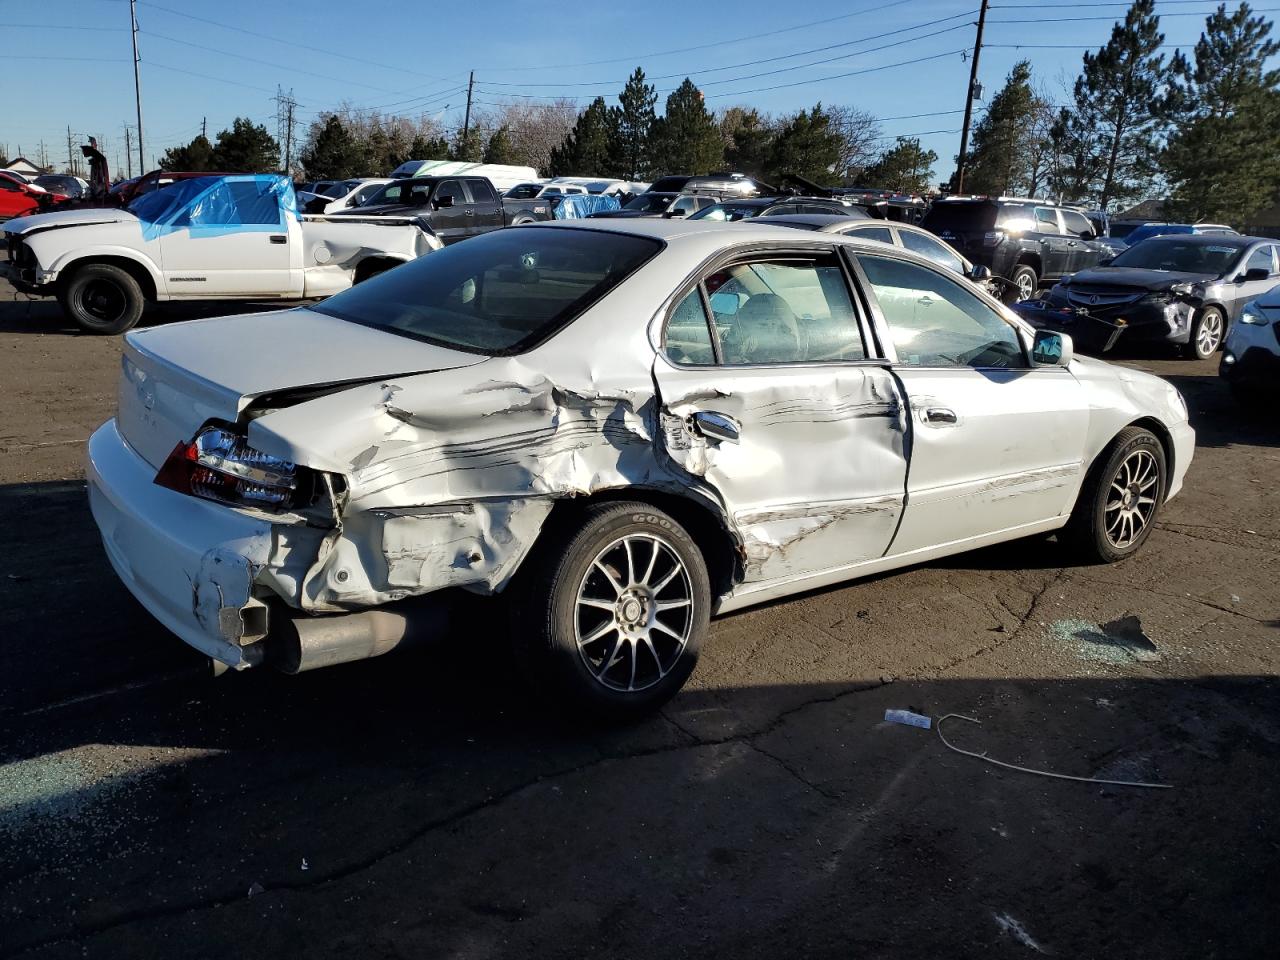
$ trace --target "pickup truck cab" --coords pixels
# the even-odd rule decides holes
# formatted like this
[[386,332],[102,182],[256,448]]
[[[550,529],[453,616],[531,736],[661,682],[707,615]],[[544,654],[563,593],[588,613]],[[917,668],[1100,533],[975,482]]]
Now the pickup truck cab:
[[391,181],[356,210],[338,212],[334,217],[415,217],[426,223],[440,242],[446,245],[503,227],[554,219],[553,206],[549,198],[517,199],[501,199],[490,181],[485,177],[450,176],[446,177],[414,177]]
[[119,334],[137,323],[148,303],[175,300],[317,299],[339,292],[366,278],[441,247],[439,241],[413,217],[358,219],[298,215],[290,179],[277,175],[237,175],[187,179],[138,198],[126,209],[81,209],[18,218],[5,225],[8,277],[16,288],[31,295],[56,296],[65,314],[88,333]]

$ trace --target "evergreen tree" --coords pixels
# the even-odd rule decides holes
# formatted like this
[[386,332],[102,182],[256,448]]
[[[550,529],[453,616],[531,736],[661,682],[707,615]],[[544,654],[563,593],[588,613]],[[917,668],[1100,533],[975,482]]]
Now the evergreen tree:
[[308,179],[345,179],[362,175],[366,165],[366,152],[364,148],[337,116],[329,115],[322,124],[314,128],[309,143],[304,147],[299,158]]
[[1280,44],[1270,38],[1272,24],[1262,17],[1254,15],[1246,2],[1230,15],[1223,4],[1209,16],[1191,62],[1179,51],[1171,62],[1176,79],[1167,98],[1168,113],[1175,126],[1161,158],[1164,175],[1170,187],[1170,208],[1175,216],[1193,221],[1208,219],[1239,224],[1280,197],[1280,168],[1274,160],[1280,152],[1280,72],[1265,70],[1266,61],[1280,51]]
[[645,82],[643,70],[637,67],[619,96],[619,106],[609,109],[610,123],[609,174],[627,180],[643,180],[649,176],[651,165],[651,135],[655,121],[656,89]]
[[1097,171],[1096,194],[1099,204],[1105,209],[1115,202],[1137,198],[1147,191],[1156,172],[1161,128],[1159,101],[1168,77],[1168,67],[1159,51],[1164,41],[1155,12],[1155,0],[1134,0],[1123,21],[1115,24],[1109,41],[1095,53],[1084,53],[1082,74],[1075,83],[1073,94],[1074,104],[1069,125],[1086,145]]
[[465,132],[459,127],[449,153],[450,160],[474,163],[482,163],[484,152],[484,140],[481,132],[473,126]]
[[195,172],[200,171],[209,171],[215,169],[213,159],[213,148],[205,136],[197,135],[191,142],[184,146],[168,148],[158,164],[162,170]]
[[491,136],[486,146],[483,158],[483,162],[487,164],[512,164],[516,162],[515,151],[508,128],[501,125]]
[[253,123],[251,119],[236,117],[230,130],[223,130],[218,134],[212,157],[214,169],[224,172],[259,173],[278,171],[281,166],[279,145],[264,126]]
[[734,107],[725,112],[720,125],[722,137],[725,141],[725,159],[729,169],[757,178],[764,177],[774,136],[774,132],[767,121],[753,108]]
[[801,111],[780,126],[769,149],[765,175],[772,183],[784,174],[794,174],[819,183],[831,179],[833,168],[839,160],[841,145],[840,135],[832,126],[830,118],[819,103],[808,111]]
[[680,86],[667,97],[664,116],[654,123],[652,137],[652,161],[654,173],[658,175],[683,173],[698,174],[708,173],[722,165],[724,157],[724,146],[719,129],[714,118],[706,109],[702,93],[687,77]]
[[1029,61],[1023,60],[1015,64],[1004,86],[992,99],[985,116],[975,125],[971,149],[965,163],[965,188],[967,192],[991,195],[1023,194],[1028,191],[1035,144],[1028,135],[1038,106],[1037,99],[1031,85],[1031,67]]
[[908,194],[922,194],[929,191],[933,180],[933,166],[938,157],[933,150],[923,150],[918,138],[899,138],[897,144],[883,155],[877,163],[868,170],[867,177],[869,185]]
[[1050,152],[1049,188],[1052,196],[1061,202],[1087,202],[1095,196],[1095,185],[1100,179],[1102,166],[1101,159],[1093,149],[1095,131],[1085,123],[1079,114],[1068,108],[1062,108],[1049,130]]
[[603,176],[609,172],[609,150],[612,139],[610,131],[610,112],[603,97],[598,97],[579,114],[573,127],[560,145],[552,150],[548,170],[550,176]]
[[447,158],[449,154],[449,145],[447,140],[444,136],[429,137],[419,132],[414,138],[409,149],[410,155],[400,162],[411,159],[418,160],[438,160]]

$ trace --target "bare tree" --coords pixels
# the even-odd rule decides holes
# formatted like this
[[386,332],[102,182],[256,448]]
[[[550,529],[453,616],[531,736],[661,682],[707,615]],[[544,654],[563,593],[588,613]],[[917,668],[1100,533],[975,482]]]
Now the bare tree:
[[528,101],[501,103],[483,115],[479,127],[489,135],[504,127],[511,144],[513,162],[532,167],[543,174],[549,168],[552,150],[561,144],[575,123],[578,113],[577,101],[563,98],[544,103]]
[[870,112],[851,106],[833,106],[825,109],[831,119],[831,126],[840,136],[840,151],[833,173],[837,181],[857,181],[865,171],[877,162],[881,154],[882,129],[878,120]]

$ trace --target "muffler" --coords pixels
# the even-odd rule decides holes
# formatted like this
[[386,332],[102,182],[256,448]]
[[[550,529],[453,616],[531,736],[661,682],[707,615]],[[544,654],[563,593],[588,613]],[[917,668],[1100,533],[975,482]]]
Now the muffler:
[[449,605],[440,598],[429,596],[404,600],[388,607],[352,613],[312,616],[291,611],[287,616],[274,616],[267,642],[267,661],[281,672],[291,674],[379,656],[398,648],[442,636],[448,628]]

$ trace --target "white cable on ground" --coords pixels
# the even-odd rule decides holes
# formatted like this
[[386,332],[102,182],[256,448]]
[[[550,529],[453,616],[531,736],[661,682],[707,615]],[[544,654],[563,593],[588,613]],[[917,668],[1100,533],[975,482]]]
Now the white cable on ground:
[[1063,780],[1118,786],[1159,789],[1171,789],[1173,785],[1144,782],[1113,780],[1069,775],[1034,769],[1005,762],[989,757],[986,752],[979,753],[959,748],[948,741],[942,733],[942,725],[947,719],[954,718],[981,725],[981,721],[971,717],[957,714],[947,714],[937,720],[936,728],[939,739],[949,749],[957,753],[978,759],[990,764],[1019,772]]

